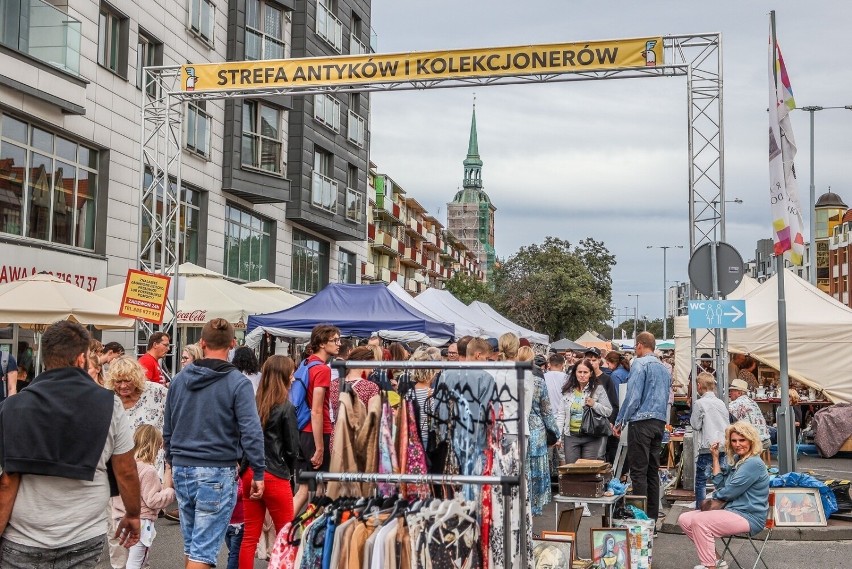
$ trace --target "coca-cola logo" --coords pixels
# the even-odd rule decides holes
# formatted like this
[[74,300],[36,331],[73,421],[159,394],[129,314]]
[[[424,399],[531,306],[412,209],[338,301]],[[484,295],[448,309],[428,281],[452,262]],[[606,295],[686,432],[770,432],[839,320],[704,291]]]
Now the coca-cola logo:
[[207,321],[206,314],[207,310],[194,310],[190,312],[184,312],[178,311],[177,315],[177,319],[182,322],[199,322],[203,323]]

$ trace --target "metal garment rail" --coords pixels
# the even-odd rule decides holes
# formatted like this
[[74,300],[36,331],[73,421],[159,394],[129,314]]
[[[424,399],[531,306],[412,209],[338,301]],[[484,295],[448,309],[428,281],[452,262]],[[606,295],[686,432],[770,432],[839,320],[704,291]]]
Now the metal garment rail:
[[511,486],[515,485],[519,486],[519,544],[521,560],[521,569],[527,569],[528,565],[526,520],[527,516],[526,450],[525,383],[526,372],[532,372],[532,362],[475,362],[421,361],[374,361],[332,360],[331,366],[340,371],[340,378],[345,377],[345,369],[383,369],[406,370],[422,369],[443,370],[456,370],[515,371],[518,388],[518,421],[519,475],[507,477],[457,475],[415,475],[393,474],[305,472],[299,474],[299,480],[366,482],[445,484],[501,485],[503,490],[504,515],[503,519],[504,535],[504,551],[505,567],[509,569],[513,567],[511,519]]

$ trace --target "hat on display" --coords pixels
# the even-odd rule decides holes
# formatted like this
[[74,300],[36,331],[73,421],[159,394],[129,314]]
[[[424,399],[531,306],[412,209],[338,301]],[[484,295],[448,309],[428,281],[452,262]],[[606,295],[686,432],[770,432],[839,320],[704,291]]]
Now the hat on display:
[[732,381],[729,386],[729,390],[737,390],[745,392],[749,391],[748,390],[748,386],[747,382],[741,379],[737,378]]
[[590,347],[585,350],[584,355],[587,354],[592,354],[599,358],[601,356],[601,352],[598,348],[594,347]]

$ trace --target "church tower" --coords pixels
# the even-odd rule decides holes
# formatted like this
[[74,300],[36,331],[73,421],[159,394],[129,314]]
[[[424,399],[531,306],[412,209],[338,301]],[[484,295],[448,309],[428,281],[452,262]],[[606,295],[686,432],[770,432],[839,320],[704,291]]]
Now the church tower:
[[475,108],[474,102],[470,131],[469,143],[467,156],[463,162],[464,168],[463,189],[457,192],[452,202],[447,204],[448,220],[448,229],[469,249],[475,252],[486,275],[486,279],[490,280],[495,262],[494,237],[494,218],[496,209],[483,189],[482,176],[483,163],[479,155]]

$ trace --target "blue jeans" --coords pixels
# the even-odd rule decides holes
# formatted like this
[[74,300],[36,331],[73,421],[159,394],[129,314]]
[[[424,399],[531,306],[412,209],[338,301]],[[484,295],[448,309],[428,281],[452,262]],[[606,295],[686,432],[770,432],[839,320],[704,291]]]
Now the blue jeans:
[[229,552],[227,564],[227,569],[238,569],[239,565],[239,555],[244,532],[244,524],[229,524],[225,536],[225,543]]
[[[699,454],[696,460],[695,473],[695,489],[696,509],[700,509],[701,504],[706,496],[706,484],[709,477],[708,474],[712,467],[712,454]],[[719,456],[720,464],[725,460],[725,453],[720,452]]]
[[11,569],[34,569],[44,567],[50,567],[56,569],[89,569],[95,567],[104,549],[107,537],[103,535],[80,543],[58,548],[43,548],[27,546],[14,543],[4,538],[0,539],[0,567]]
[[237,484],[236,479],[236,467],[213,467],[173,466],[174,485],[180,512],[180,525],[184,543],[184,553],[190,560],[211,565],[215,565],[236,501]]

